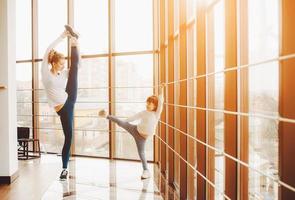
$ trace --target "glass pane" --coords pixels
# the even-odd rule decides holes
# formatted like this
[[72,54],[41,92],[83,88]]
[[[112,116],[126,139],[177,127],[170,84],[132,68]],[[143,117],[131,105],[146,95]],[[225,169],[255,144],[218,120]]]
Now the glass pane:
[[[225,67],[225,13],[224,0],[221,0],[214,6],[213,11],[213,17],[214,23],[213,27],[214,31],[213,33],[214,37],[214,60],[212,64],[214,66],[210,72],[215,71],[215,72],[223,70]],[[210,88],[214,87],[214,92],[209,92],[211,96],[209,100],[214,107],[216,109],[224,110],[224,73],[218,73],[209,77],[210,82],[212,86],[208,86]],[[209,130],[212,131],[213,143],[216,148],[223,151],[224,149],[224,114],[217,112],[209,112],[210,118],[214,124]],[[225,169],[225,156],[221,155],[216,151],[212,151],[215,156],[215,174],[214,172],[215,181],[214,182],[216,186],[215,193],[215,199],[223,199],[223,195],[219,191],[224,191]]]
[[74,0],[74,11],[75,17],[74,15],[75,29],[80,33],[81,53],[84,54],[99,54],[108,52],[108,1],[106,0],[92,1],[94,0]]
[[[187,68],[188,78],[192,77],[196,75],[195,58],[195,45],[196,47],[195,38],[195,26],[191,26],[187,31]],[[188,178],[187,182],[188,186],[188,199],[196,199],[196,180],[197,174],[192,168],[188,167]],[[195,138],[196,138],[196,126],[195,122],[196,122],[195,118],[196,114],[196,109],[192,108],[188,108],[187,110],[188,122],[188,134]],[[187,145],[188,161],[192,166],[196,166],[196,141],[191,138],[188,137]],[[188,106],[196,106],[196,97],[194,92],[196,89],[196,79],[192,79],[194,80],[188,80],[187,83],[188,94],[187,103]]]
[[[187,63],[188,69],[187,67],[188,74],[188,78],[193,77],[195,74],[196,76],[196,65],[195,67],[196,59],[196,51],[195,34],[195,26],[191,26],[187,31]],[[194,80],[189,80],[191,83],[192,85]],[[193,90],[192,93],[190,94],[193,94]]]
[[177,31],[179,31],[179,1],[181,0],[174,0],[174,29],[175,33]]
[[76,131],[75,132],[75,154],[82,155],[92,156],[109,157],[109,124],[107,120],[100,118],[98,118],[97,114],[98,110],[103,109],[108,110],[108,103],[97,104],[99,103],[77,103],[75,109],[75,123],[74,121]]
[[249,29],[249,62],[252,63],[258,62],[263,60],[270,59],[278,57],[279,48],[279,44],[278,40],[279,36],[279,0],[262,0],[258,1],[254,0],[248,0],[249,13],[248,11],[249,17],[248,23]]
[[47,97],[44,103],[40,103],[38,104],[39,110],[38,117],[39,127],[39,132],[41,147],[44,152],[57,153],[61,153],[64,141],[64,135],[62,129],[62,128],[59,117],[56,113],[53,108],[49,107],[48,103],[47,102]]
[[43,129],[41,130],[58,129],[62,129],[61,123],[59,117],[54,110],[54,109],[49,107],[47,102],[45,103],[39,103],[39,115],[38,117],[40,127],[39,125],[39,128]]
[[187,0],[186,5],[187,3],[187,21],[191,20],[191,19],[195,18],[196,14],[196,1],[198,0]]
[[[269,175],[278,179],[278,122],[275,120],[251,117],[249,120],[249,162],[257,169]],[[255,67],[249,69],[249,111],[262,113],[266,115],[278,116],[278,87],[279,83],[278,78],[278,61],[264,65]],[[278,199],[278,184],[274,182],[262,175],[250,169],[249,174],[249,197],[256,197],[258,196],[264,199]]]
[[64,135],[62,129],[57,130],[53,129],[45,129],[41,128],[40,130],[39,128],[39,133],[41,149],[43,151],[46,153],[48,152],[53,153],[61,153],[64,141]]
[[[117,57],[115,61],[116,65],[116,87],[151,87],[149,88],[116,88],[116,101],[122,103],[116,103],[116,115],[122,117],[127,117],[132,115],[145,109],[145,101],[148,96],[153,94],[153,55],[142,55],[138,56],[131,56]],[[116,132],[116,157],[120,158],[133,159],[139,159],[138,156],[136,145],[132,137],[121,129],[117,127],[116,130],[121,132]],[[153,160],[153,141],[151,136],[146,145],[146,156],[148,160]]]
[[151,0],[116,0],[115,3],[115,48],[116,52],[132,51],[149,50],[153,50],[153,13],[152,9],[153,1]]
[[78,155],[92,156],[101,157],[109,157],[109,133],[106,129],[106,131],[97,131],[93,130],[87,131],[89,130],[84,130],[82,131],[76,131],[75,134],[75,154]]
[[[225,20],[224,0],[222,0],[215,6],[214,11],[215,15],[214,16],[215,40],[215,71],[219,71],[225,69],[225,23],[224,18]],[[225,168],[224,170],[225,161],[224,156],[220,155],[215,151],[215,183],[217,187],[220,191],[224,191],[224,180]],[[215,147],[219,149],[224,150],[224,115],[221,113],[215,113]],[[224,75],[225,74],[221,73],[215,76],[215,108],[220,109],[224,109]],[[215,192],[215,198],[217,199],[222,198],[222,194]]]
[[[166,9],[165,16],[165,43],[167,41],[169,36],[168,35],[168,23],[169,25],[168,19],[169,15],[168,17],[168,3],[170,2],[166,1],[165,2],[165,11]],[[165,50],[168,51],[168,47],[166,47]],[[166,60],[168,60],[167,56],[166,56]],[[167,55],[169,54],[165,54]]]
[[31,12],[31,0],[17,0],[16,3],[16,60],[23,60],[32,59],[32,32],[31,17],[32,13]]
[[[38,58],[42,58],[47,48],[65,29],[64,30],[64,25],[67,24],[67,0],[41,0],[43,1],[38,1]],[[64,54],[65,55],[67,55],[67,51],[66,38],[61,44],[57,46],[56,50]]]
[[[179,80],[180,78],[180,70],[179,55],[180,57],[179,48],[179,36],[174,42],[174,80]],[[175,181],[178,186],[179,186],[180,182],[180,160],[179,156],[175,154],[174,157],[174,164],[175,168],[174,169],[175,177]],[[180,114],[179,116],[180,110],[178,106],[174,106],[174,114],[175,112],[174,124],[175,128],[180,129]],[[171,85],[175,86],[174,87],[174,103],[175,105],[179,105],[179,101],[180,85],[179,83],[176,83]],[[174,138],[175,144],[174,148],[176,152],[180,153],[180,133],[176,131],[175,130]],[[177,0],[176,0],[177,2],[179,1]]]
[[16,74],[17,86],[17,90],[25,90],[32,89],[32,63],[20,63],[16,65]]
[[75,138],[75,154],[96,156],[107,157],[109,156],[109,124],[107,120],[103,119],[97,117],[97,113],[99,109],[104,109],[108,112],[108,103],[109,99],[108,94],[108,58],[93,58],[91,59],[82,59],[82,65],[79,71],[79,87],[77,103],[75,109],[75,128],[82,131],[76,131]]
[[[32,120],[32,116],[28,116],[26,115],[24,116],[18,116],[17,119],[17,126],[20,127],[30,127],[30,131],[31,130],[33,129],[31,128],[33,125]],[[26,112],[27,113],[31,113],[29,114],[27,115],[32,115],[30,114],[32,113],[31,106],[27,106],[24,108],[23,109],[24,105],[20,105],[22,106],[18,106],[18,107],[18,112],[21,109],[21,110]],[[19,107],[21,107],[23,108],[19,108]],[[21,113],[20,115],[22,115]]]
[[[79,77],[78,75],[79,81],[79,88],[103,89],[107,89],[108,85],[108,78],[109,74],[108,67],[108,58],[93,58],[89,59],[82,59],[82,64],[80,69],[79,70]],[[101,96],[98,100],[102,98],[105,98],[105,96]]]
[[32,75],[32,64],[30,63],[22,63],[16,65],[16,71],[17,91],[17,113],[18,117],[17,118],[17,122],[18,126],[32,127]]
[[144,86],[152,87],[153,85],[153,57],[152,53],[147,55],[126,56],[122,56],[116,57],[115,61],[116,69],[116,86],[119,87],[123,87],[127,86],[134,87],[146,87]]
[[[279,0],[260,0],[262,1],[248,0],[249,14],[249,19],[248,23],[249,27],[249,63],[253,63],[279,57]],[[249,119],[249,163],[259,170],[273,177],[278,178],[278,121],[254,117],[249,118]],[[278,116],[279,75],[279,62],[271,62],[266,64],[256,66],[249,68],[249,112],[260,113],[273,116]],[[278,199],[278,185],[264,176],[252,170],[249,170],[249,198],[270,199]]]

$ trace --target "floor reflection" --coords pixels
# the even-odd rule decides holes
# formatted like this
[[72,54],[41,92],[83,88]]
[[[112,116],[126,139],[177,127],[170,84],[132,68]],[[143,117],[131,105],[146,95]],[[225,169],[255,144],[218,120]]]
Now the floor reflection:
[[[124,199],[133,200],[159,200],[163,199],[159,190],[158,183],[153,173],[151,179],[141,180],[140,177],[142,171],[140,163],[123,161],[115,161],[99,159],[93,159],[77,158],[70,161],[70,178],[66,181],[61,181],[57,180],[52,183],[43,196],[42,200],[74,199],[77,200],[107,199],[114,200]],[[154,165],[149,164],[150,171],[155,172]]]

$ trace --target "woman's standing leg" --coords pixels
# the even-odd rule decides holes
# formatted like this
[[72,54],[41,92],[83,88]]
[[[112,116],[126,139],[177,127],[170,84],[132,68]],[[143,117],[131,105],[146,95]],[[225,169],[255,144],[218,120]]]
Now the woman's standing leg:
[[73,109],[68,107],[73,106],[69,104],[65,104],[66,107],[63,108],[60,113],[60,118],[62,125],[64,135],[65,139],[64,140],[64,144],[62,150],[62,165],[63,169],[67,169],[68,165],[69,158],[71,145],[72,141],[73,127]]

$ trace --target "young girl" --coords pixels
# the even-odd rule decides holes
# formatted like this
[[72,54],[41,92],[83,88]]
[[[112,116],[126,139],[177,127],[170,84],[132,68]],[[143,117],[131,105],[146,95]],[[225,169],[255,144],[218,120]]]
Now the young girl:
[[[62,151],[62,161],[63,169],[60,176],[60,179],[63,180],[67,179],[68,173],[67,169],[68,165],[72,136],[73,130],[73,120],[74,106],[76,102],[77,97],[77,93],[78,81],[77,82],[79,56],[77,38],[78,40],[78,35],[73,30],[70,26],[66,25],[66,29],[47,49],[45,54],[43,58],[42,67],[42,80],[48,100],[49,105],[55,110],[60,117],[65,139]],[[53,50],[65,37],[70,36],[71,48],[71,68],[64,70],[65,59],[64,55]],[[50,66],[50,69],[47,67]]]
[[[106,118],[110,120],[118,125],[124,129],[132,135],[136,143],[139,156],[141,160],[143,168],[143,172],[141,178],[144,179],[151,177],[147,166],[147,161],[145,157],[145,145],[148,137],[153,135],[155,131],[158,122],[163,108],[163,102],[164,100],[163,95],[164,85],[160,85],[160,93],[158,97],[153,95],[148,98],[146,102],[146,110],[140,112],[131,117],[127,118],[125,121],[121,120],[114,116],[109,115],[107,116],[104,110],[99,111],[99,116]],[[129,122],[135,121],[140,119],[139,124],[135,125],[130,124]]]

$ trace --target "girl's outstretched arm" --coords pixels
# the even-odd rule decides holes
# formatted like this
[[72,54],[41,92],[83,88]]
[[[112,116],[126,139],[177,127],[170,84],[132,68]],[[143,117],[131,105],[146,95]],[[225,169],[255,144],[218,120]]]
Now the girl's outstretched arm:
[[158,104],[157,111],[156,109],[156,114],[157,118],[160,118],[163,108],[164,98],[164,90],[165,84],[162,83],[160,86],[160,90],[158,98],[159,99]]

